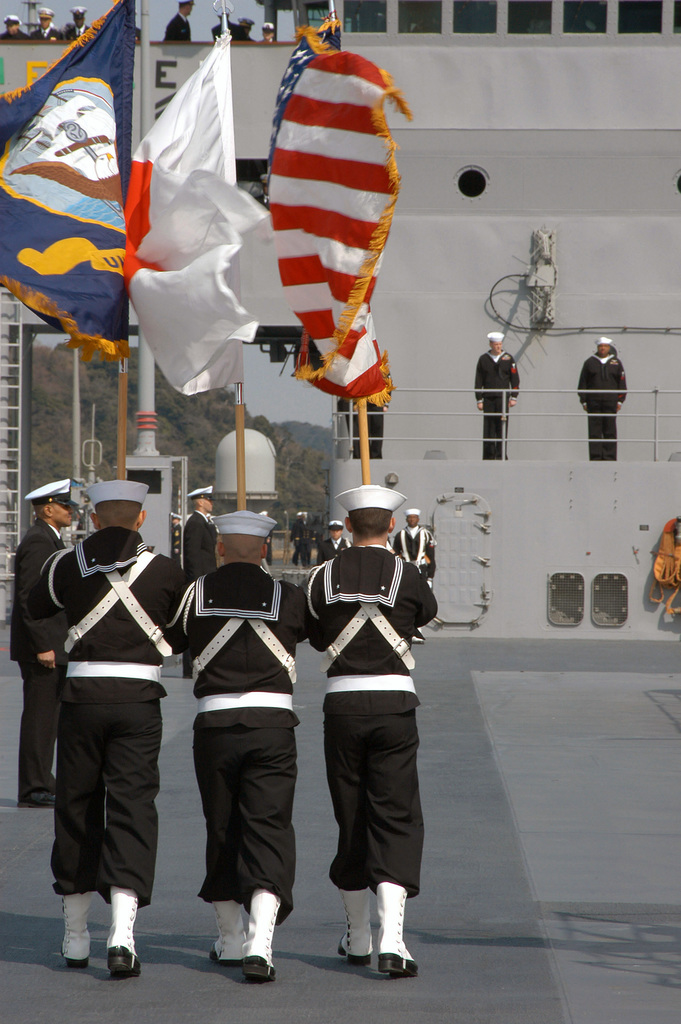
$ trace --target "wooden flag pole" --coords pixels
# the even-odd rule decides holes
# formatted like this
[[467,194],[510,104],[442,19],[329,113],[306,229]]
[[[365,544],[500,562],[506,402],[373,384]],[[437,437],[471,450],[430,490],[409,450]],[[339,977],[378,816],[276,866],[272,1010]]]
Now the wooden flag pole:
[[243,404],[243,384],[238,381],[235,385],[235,420],[236,442],[236,473],[237,495],[237,511],[246,510],[246,478],[245,455],[245,408]]
[[119,362],[118,405],[117,444],[117,479],[126,479],[127,431],[127,410],[128,388],[128,358],[122,358]]
[[362,484],[371,484],[370,463],[370,457],[368,429],[367,401],[365,397],[356,401],[356,406],[358,414],[359,438],[359,445],[361,465]]

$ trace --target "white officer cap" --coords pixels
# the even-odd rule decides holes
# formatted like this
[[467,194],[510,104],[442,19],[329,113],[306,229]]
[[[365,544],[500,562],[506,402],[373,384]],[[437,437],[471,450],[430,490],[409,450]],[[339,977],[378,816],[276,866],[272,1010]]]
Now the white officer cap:
[[307,514],[305,511],[301,511],[297,512],[297,517],[304,516]]
[[97,482],[88,487],[87,492],[92,505],[96,508],[98,504],[107,501],[129,501],[137,503],[141,506],[148,492],[148,485],[130,480],[120,480],[116,480]]
[[392,512],[405,502],[406,496],[394,490],[377,485],[365,484],[353,489],[345,491],[336,496],[338,503],[349,512],[365,508],[380,508]]
[[244,510],[213,517],[213,522],[219,535],[248,535],[266,538],[277,524],[275,520],[261,513]]
[[247,17],[244,17],[240,18],[238,23],[241,25],[246,25],[251,26],[255,23],[254,22],[253,20]]
[[25,496],[25,500],[29,500],[35,505],[40,505],[52,503],[66,504],[76,507],[76,503],[71,501],[71,481],[69,477],[61,480],[51,482],[33,490]]
[[420,517],[421,515],[421,510],[417,508],[409,508],[405,510],[405,517],[413,515]]
[[329,529],[342,529],[343,525],[342,521],[334,519],[329,522]]
[[201,497],[205,497],[212,498],[213,489],[213,485],[206,487],[201,487],[197,488],[188,494],[188,498],[192,499],[196,499]]
[[16,24],[20,26],[22,23],[20,19],[17,15],[11,14],[4,18],[4,24],[8,25],[11,24]]
[[487,339],[491,342],[499,342],[499,341],[503,342],[505,337],[503,333],[499,332],[491,332],[487,334]]
[[264,31],[265,30],[274,31],[275,27],[273,23],[269,22],[265,22],[262,27]]
[[75,6],[70,9],[70,12],[74,15],[83,15],[87,12],[87,8],[80,6]]
[[47,7],[41,7],[38,11],[38,17],[47,16],[52,18],[55,16],[53,10]]
[[612,346],[612,339],[605,337],[599,337],[596,343],[597,347],[601,345],[607,345]]

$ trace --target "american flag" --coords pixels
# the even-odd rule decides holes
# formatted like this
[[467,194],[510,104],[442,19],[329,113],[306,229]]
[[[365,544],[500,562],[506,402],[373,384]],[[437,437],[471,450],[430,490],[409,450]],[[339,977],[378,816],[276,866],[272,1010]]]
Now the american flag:
[[287,300],[322,357],[322,366],[316,369],[304,358],[307,347],[304,343],[296,374],[326,391],[348,399],[366,398],[383,406],[392,390],[385,353],[380,355],[369,306],[400,185],[394,154],[395,147],[382,109],[389,96],[406,116],[411,115],[388,74],[362,57],[339,50],[339,24],[335,22],[319,30],[304,29],[280,87],[275,114],[270,157],[269,196],[280,274]]

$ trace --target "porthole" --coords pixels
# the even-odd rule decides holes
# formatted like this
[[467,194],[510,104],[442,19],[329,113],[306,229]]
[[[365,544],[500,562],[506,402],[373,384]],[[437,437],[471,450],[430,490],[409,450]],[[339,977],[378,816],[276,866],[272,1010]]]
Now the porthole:
[[675,185],[678,192],[681,193],[681,171],[677,171],[676,175],[675,176]]
[[487,188],[488,178],[485,172],[479,168],[470,166],[460,170],[457,174],[456,179],[458,188],[461,194],[468,198],[476,198],[482,195]]

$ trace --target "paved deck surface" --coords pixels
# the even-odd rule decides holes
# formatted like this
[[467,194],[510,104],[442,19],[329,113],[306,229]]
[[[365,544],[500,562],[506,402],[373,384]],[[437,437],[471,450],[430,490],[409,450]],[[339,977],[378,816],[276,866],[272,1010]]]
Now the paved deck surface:
[[[326,876],[336,837],[322,767],[320,657],[305,644],[300,651],[296,704],[299,710],[299,779],[295,815],[298,844],[296,909],[275,937],[276,984],[255,987],[242,982],[239,970],[217,968],[206,957],[215,932],[211,908],[195,897],[202,880],[204,829],[191,758],[193,703],[189,686],[173,666],[166,677],[159,852],[154,901],[137,916],[136,940],[143,967],[140,979],[110,980],[106,966],[107,906],[96,896],[92,914],[93,951],[88,971],[67,971],[59,954],[62,932],[59,900],[52,892],[49,866],[52,826],[50,811],[16,808],[16,758],[21,689],[17,668],[0,649],[0,1019],[3,1024],[174,1024],[185,1022],[244,1024],[460,1022],[466,1024],[676,1024],[681,1020],[681,654],[676,643],[447,640],[428,632],[428,642],[416,652],[421,742],[420,771],[427,833],[421,896],[408,902],[406,940],[421,969],[418,979],[392,981],[369,968],[347,968],[334,952],[343,927],[340,901]],[[0,631],[0,648],[7,647],[7,633]]]

